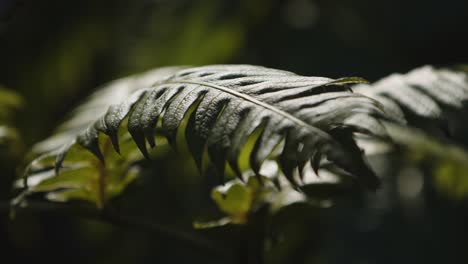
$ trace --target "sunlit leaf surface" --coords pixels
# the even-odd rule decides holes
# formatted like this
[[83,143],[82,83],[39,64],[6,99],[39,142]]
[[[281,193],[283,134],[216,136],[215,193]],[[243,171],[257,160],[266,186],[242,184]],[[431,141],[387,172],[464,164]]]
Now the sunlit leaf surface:
[[[335,80],[329,78],[300,76],[290,72],[249,65],[217,65],[194,68],[182,69],[178,67],[158,69],[144,74],[116,81],[99,90],[73,112],[71,118],[59,127],[56,134],[35,146],[32,151],[39,155],[27,168],[24,180],[25,193],[47,192],[46,198],[58,201],[77,199],[93,201],[101,208],[111,198],[119,193],[136,175],[131,168],[144,156],[149,157],[162,149],[157,137],[164,136],[172,146],[185,145],[200,170],[204,171],[208,161],[222,182],[226,174],[233,174],[242,179],[242,174],[249,170],[261,180],[260,171],[265,160],[273,160],[277,162],[282,173],[293,187],[303,185],[306,173],[318,172],[324,159],[357,179],[357,183],[374,190],[378,184],[378,180],[367,166],[353,139],[354,132],[382,136],[383,131],[372,117],[383,115],[378,102],[350,91],[346,85],[364,82],[359,78],[346,78]],[[251,193],[239,185],[235,185],[222,200],[214,191],[214,197],[224,211],[232,215],[243,215],[249,210],[252,199]],[[368,115],[367,122],[355,122],[356,118]]]

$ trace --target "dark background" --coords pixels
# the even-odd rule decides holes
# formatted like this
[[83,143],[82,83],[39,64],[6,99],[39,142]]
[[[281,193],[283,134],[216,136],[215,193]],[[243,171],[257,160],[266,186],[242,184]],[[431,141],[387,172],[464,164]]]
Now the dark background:
[[[303,0],[190,1],[186,0],[108,1],[36,1],[0,0],[0,85],[16,91],[24,98],[25,106],[18,114],[16,125],[21,133],[24,149],[50,134],[67,112],[98,86],[114,79],[160,66],[235,63],[254,64],[287,70],[306,75],[333,77],[360,76],[372,81],[396,72],[404,73],[413,68],[427,64],[446,66],[468,62],[468,0],[435,1]],[[366,233],[356,227],[364,217],[376,218],[372,213],[338,207],[339,220],[331,214],[330,233],[322,240],[318,262],[327,263],[443,263],[466,262],[467,231],[465,206],[462,202],[450,203],[428,190],[425,210],[415,218],[407,218],[406,209],[394,204],[377,218],[378,226]],[[0,225],[0,263],[11,257],[14,264],[29,261],[114,263],[136,263],[204,261],[220,261],[215,258],[207,258],[205,253],[145,233],[118,229],[98,221],[80,220],[53,213],[30,213],[9,222],[3,207]],[[192,220],[191,214],[200,210],[182,198],[174,203],[154,202],[162,221],[187,223]],[[2,165],[0,181],[0,198],[4,201],[12,196],[9,191],[15,172],[14,162]],[[188,191],[190,187],[182,188],[159,187],[151,190],[158,193],[154,199],[164,199],[178,192]],[[138,204],[141,210],[152,210],[148,204]]]

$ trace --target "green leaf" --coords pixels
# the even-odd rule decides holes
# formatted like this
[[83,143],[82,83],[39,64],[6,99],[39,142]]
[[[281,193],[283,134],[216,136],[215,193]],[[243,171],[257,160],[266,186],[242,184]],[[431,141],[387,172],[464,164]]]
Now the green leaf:
[[[354,132],[374,135],[365,122],[357,123],[348,122],[359,116],[367,116],[368,121],[384,114],[378,102],[350,91],[346,85],[364,82],[359,78],[344,78],[336,80],[319,77],[303,77],[290,72],[249,65],[215,65],[195,68],[182,69],[176,67],[159,69],[145,74],[116,81],[92,95],[86,102],[75,110],[70,119],[60,126],[56,134],[33,148],[33,152],[46,154],[55,157],[55,163],[40,168],[44,170],[54,167],[60,178],[60,167],[75,168],[74,164],[89,161],[98,173],[83,173],[91,182],[98,174],[98,183],[90,195],[100,207],[107,201],[106,186],[110,175],[122,173],[131,164],[142,158],[133,154],[138,148],[145,157],[150,157],[147,144],[156,151],[161,146],[156,146],[155,136],[165,136],[171,145],[175,146],[178,140],[185,138],[189,150],[201,171],[206,152],[220,177],[224,178],[226,163],[239,177],[250,168],[258,174],[265,160],[277,160],[286,178],[296,185],[294,178],[297,172],[320,166],[321,156],[355,176],[359,184],[374,190],[378,185],[378,180],[367,166],[360,151],[353,142]],[[97,159],[83,158],[85,154],[80,146],[94,154]],[[244,192],[243,202],[237,206],[247,209],[248,194]],[[121,157],[108,149],[111,144]],[[70,150],[76,151],[76,159],[70,156]],[[40,163],[41,157],[31,164]]]
[[232,216],[232,218],[236,219],[235,223],[244,223],[247,219],[246,217],[251,209],[252,203],[254,197],[253,190],[244,185],[240,182],[233,182],[224,186],[216,188],[212,191],[212,198],[217,204],[220,209],[227,214]]
[[[463,70],[437,69],[430,66],[426,66],[413,70],[406,74],[395,74],[370,85],[360,85],[353,87],[355,91],[378,100],[382,105],[387,113],[394,118],[380,121],[391,140],[384,143],[396,146],[413,166],[429,168],[429,173],[433,178],[434,187],[454,198],[466,198],[468,194],[468,153],[468,140],[466,136],[468,132],[468,75]],[[378,149],[378,143],[372,142],[365,142],[362,146],[368,149]],[[385,147],[383,151],[394,150]],[[373,154],[368,150],[368,155]]]
[[406,74],[394,74],[370,85],[360,85],[353,87],[354,91],[373,98],[381,103],[389,117],[392,117],[391,121],[424,130],[428,134],[432,135],[438,138],[451,140],[468,148],[468,110],[468,75],[464,72],[445,69],[436,69],[430,66],[426,66],[413,70]]

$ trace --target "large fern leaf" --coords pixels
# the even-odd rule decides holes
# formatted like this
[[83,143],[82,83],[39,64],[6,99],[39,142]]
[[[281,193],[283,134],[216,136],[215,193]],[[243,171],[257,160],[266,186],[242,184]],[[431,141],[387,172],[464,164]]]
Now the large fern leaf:
[[[414,70],[406,74],[394,74],[373,84],[361,84],[353,87],[354,91],[378,100],[384,108],[387,115],[378,122],[369,118],[366,114],[353,116],[347,123],[355,123],[361,126],[371,127],[376,124],[382,124],[388,137],[382,142],[382,138],[357,137],[360,146],[365,148],[372,165],[376,165],[377,171],[384,173],[379,176],[389,175],[390,179],[384,179],[386,183],[409,175],[405,174],[400,175],[400,169],[410,167],[416,171],[422,168],[433,177],[427,184],[451,197],[459,199],[468,197],[468,152],[463,149],[467,126],[468,79],[465,73],[446,69],[436,69],[430,66],[426,66]],[[228,214],[231,218],[224,218],[217,222],[211,223],[207,226],[217,225],[239,221],[246,218],[239,208],[255,208],[255,204],[246,202],[251,195],[256,193],[256,188],[248,184],[243,186],[235,182],[214,190],[213,195],[220,208]],[[291,203],[315,201],[313,198],[329,198],[344,192],[343,184],[338,184],[328,181],[306,184],[302,189],[309,197],[290,189],[286,189],[279,193],[273,189],[263,188],[263,192],[274,192],[269,196],[272,209],[278,201],[284,207],[284,202]],[[381,196],[399,192],[382,191],[378,196],[372,196],[371,199],[374,204]],[[401,164],[393,164],[396,157],[400,157]],[[383,172],[384,167],[391,168],[391,171]],[[396,184],[387,184],[385,188],[391,188]],[[374,151],[378,150],[378,156],[373,158]],[[387,162],[392,166],[381,166]],[[233,202],[235,198],[244,202]],[[321,177],[331,174],[321,173]],[[393,196],[383,200],[394,199]]]
[[[50,182],[53,177],[50,170],[54,168],[61,175],[81,168],[89,159],[78,153],[80,145],[91,152],[108,167],[126,167],[141,158],[134,153],[129,133],[143,155],[148,156],[147,146],[156,147],[155,135],[164,135],[172,145],[177,145],[178,134],[184,134],[188,148],[199,168],[203,168],[203,157],[207,154],[222,178],[227,165],[240,176],[246,168],[240,165],[246,142],[253,141],[248,152],[249,168],[258,174],[262,164],[267,159],[276,160],[284,174],[293,184],[297,184],[296,176],[309,166],[317,171],[323,157],[355,177],[364,186],[374,189],[378,186],[378,180],[367,166],[353,139],[354,132],[372,134],[370,125],[378,128],[378,122],[355,122],[364,116],[369,120],[374,120],[371,116],[383,115],[378,102],[350,91],[348,85],[363,82],[358,78],[346,78],[335,80],[327,78],[300,76],[289,72],[248,65],[218,65],[194,68],[182,69],[174,68],[164,69],[132,79],[121,80],[97,93],[86,103],[77,109],[71,119],[59,128],[57,135],[35,146],[36,153],[42,153],[41,157],[32,162],[25,176],[40,172],[49,171],[47,177],[38,177],[29,188],[31,192],[47,178]],[[115,150],[122,153],[120,157],[110,153],[100,134],[107,135]],[[95,191],[104,192],[98,179],[106,176],[95,176]],[[38,191],[51,191],[58,186],[53,184],[45,188],[37,188]],[[83,198],[84,194],[77,194],[75,198]],[[116,91],[120,91],[121,96],[115,96]],[[98,199],[95,194],[91,200]],[[121,128],[128,128],[128,133]]]
[[[417,168],[423,165],[434,177],[435,188],[443,191],[458,198],[466,197],[468,193],[468,163],[468,143],[466,135],[468,134],[468,77],[465,72],[447,69],[437,69],[431,66],[425,66],[403,74],[394,74],[370,85],[364,84],[353,87],[355,91],[378,100],[383,106],[388,114],[394,117],[396,121],[381,121],[392,141],[387,143],[392,143],[405,158],[406,162]],[[367,154],[372,154],[372,149],[377,149],[378,143],[365,141],[361,146],[367,149]],[[394,168],[393,174],[397,173],[398,169]],[[394,151],[393,149],[384,149]]]
[[422,129],[427,133],[440,138],[458,143],[468,147],[468,143],[466,135],[468,134],[468,78],[465,72],[443,69],[436,69],[430,65],[415,69],[406,74],[394,74],[379,81],[371,85],[364,84],[353,87],[356,92],[378,100],[384,107],[387,114],[407,126]]

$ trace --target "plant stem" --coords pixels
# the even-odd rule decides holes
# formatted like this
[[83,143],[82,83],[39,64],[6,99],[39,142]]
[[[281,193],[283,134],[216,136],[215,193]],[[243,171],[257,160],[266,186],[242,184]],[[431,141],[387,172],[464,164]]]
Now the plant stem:
[[98,188],[97,192],[97,196],[96,205],[99,209],[103,209],[106,201],[106,179],[107,175],[105,166],[102,162],[98,161],[96,163],[96,167],[98,171],[98,177],[97,188]]

